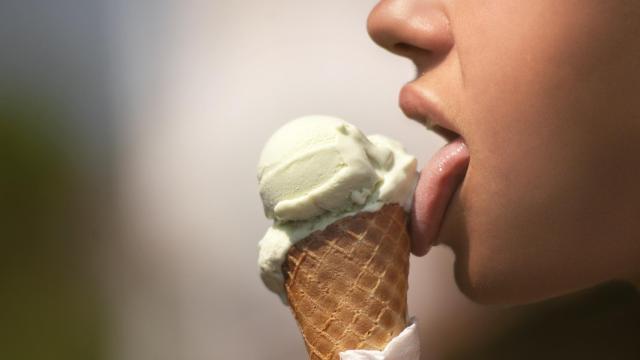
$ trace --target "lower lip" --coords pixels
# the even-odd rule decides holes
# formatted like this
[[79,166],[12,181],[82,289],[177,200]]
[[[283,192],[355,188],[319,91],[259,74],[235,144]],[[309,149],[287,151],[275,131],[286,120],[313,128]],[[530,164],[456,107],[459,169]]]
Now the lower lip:
[[469,163],[469,151],[462,138],[457,138],[444,146],[432,157],[429,163],[422,171],[416,188],[411,215],[411,229],[413,241],[412,252],[419,256],[426,254],[431,246],[435,244],[447,209],[453,196],[463,180]]

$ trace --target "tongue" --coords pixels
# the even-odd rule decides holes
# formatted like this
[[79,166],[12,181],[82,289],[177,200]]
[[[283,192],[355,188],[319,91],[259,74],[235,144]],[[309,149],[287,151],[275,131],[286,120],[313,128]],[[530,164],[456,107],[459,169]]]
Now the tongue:
[[437,238],[447,207],[453,195],[463,179],[469,163],[469,152],[467,146],[461,138],[457,138],[440,149],[431,159],[429,163],[422,171],[415,192],[411,216],[412,252],[419,256],[426,254]]

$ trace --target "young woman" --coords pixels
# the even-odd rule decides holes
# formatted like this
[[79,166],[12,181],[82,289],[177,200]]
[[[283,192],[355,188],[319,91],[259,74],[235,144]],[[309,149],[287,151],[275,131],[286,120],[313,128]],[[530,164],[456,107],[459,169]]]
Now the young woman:
[[412,59],[419,75],[400,90],[400,105],[407,116],[425,124],[451,141],[438,160],[421,173],[412,216],[413,253],[423,256],[432,244],[439,243],[452,247],[456,257],[455,272],[458,285],[469,298],[481,303],[520,304],[548,298],[612,280],[640,280],[640,1],[630,0],[383,0],[373,9],[368,20],[368,31],[375,42],[394,53]]

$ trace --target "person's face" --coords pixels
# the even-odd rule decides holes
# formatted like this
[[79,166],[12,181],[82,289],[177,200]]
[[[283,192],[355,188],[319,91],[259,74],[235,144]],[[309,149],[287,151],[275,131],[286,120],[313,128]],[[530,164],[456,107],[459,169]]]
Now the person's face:
[[[488,303],[518,303],[537,300],[611,279],[632,277],[637,268],[640,251],[640,109],[640,2],[631,0],[460,0],[440,1],[418,0],[382,0],[371,12],[368,22],[369,33],[375,42],[395,53],[410,58],[417,66],[419,76],[403,89],[400,102],[407,115],[421,121],[432,116],[418,104],[428,100],[449,122],[445,127],[464,138],[471,157],[465,177],[452,198],[437,236],[438,242],[449,245],[456,254],[456,279],[463,292],[476,301]],[[420,255],[428,251],[418,230],[414,235],[413,252]]]

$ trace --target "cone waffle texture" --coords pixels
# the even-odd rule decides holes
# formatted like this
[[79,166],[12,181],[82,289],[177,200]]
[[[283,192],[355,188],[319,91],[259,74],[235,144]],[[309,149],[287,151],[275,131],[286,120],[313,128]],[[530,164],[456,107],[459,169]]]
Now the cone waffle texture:
[[285,276],[285,288],[291,308],[301,330],[311,360],[337,360],[341,351],[356,349],[382,350],[388,342],[400,333],[406,326],[409,259],[409,239],[406,228],[406,216],[401,206],[389,203],[376,212],[363,212],[337,221],[321,231],[314,232],[290,248],[283,269]]

